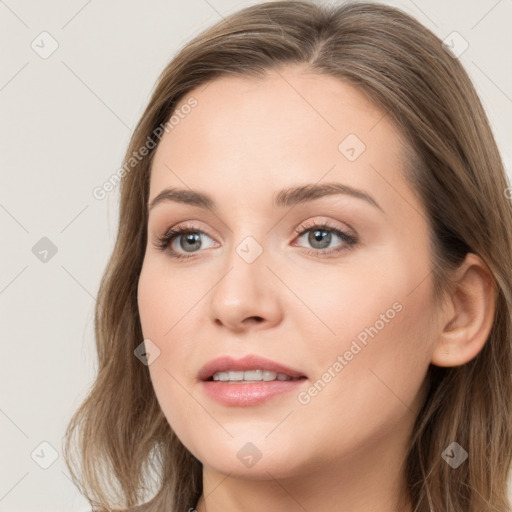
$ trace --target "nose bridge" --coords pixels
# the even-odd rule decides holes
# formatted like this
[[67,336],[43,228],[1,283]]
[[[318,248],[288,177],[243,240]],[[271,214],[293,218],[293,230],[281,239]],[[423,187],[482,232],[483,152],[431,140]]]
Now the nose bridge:
[[254,317],[275,322],[280,314],[279,298],[274,281],[274,277],[267,267],[270,252],[254,235],[246,234],[238,237],[238,243],[234,234],[232,244],[228,244],[229,250],[225,265],[226,272],[213,291],[211,298],[211,311],[213,319],[231,327],[241,326],[245,319]]
[[[265,216],[258,213],[258,205],[245,203],[240,208],[236,207],[233,211],[238,211],[237,220],[230,223],[229,240],[225,247],[229,248],[228,263],[230,269],[232,266],[239,267],[243,264],[249,267],[245,270],[252,272],[261,272],[260,267],[264,266],[263,262],[268,262],[269,246],[272,232],[269,235],[269,227]],[[248,210],[240,215],[240,210]]]
[[[261,265],[261,256],[264,252],[264,249],[262,243],[266,243],[263,241],[260,243],[255,237],[251,235],[246,235],[235,247],[235,251],[241,260],[248,265],[252,265],[254,263],[259,259]],[[261,235],[259,238],[261,239]],[[268,246],[267,249],[268,252]]]
[[237,242],[235,238],[230,246],[226,263],[226,267],[228,271],[224,280],[237,286],[241,286],[248,299],[250,293],[265,293],[265,287],[269,285],[267,274],[271,274],[266,267],[268,260],[268,246],[265,250],[262,242],[261,244],[253,235],[248,234],[242,236],[240,241]]

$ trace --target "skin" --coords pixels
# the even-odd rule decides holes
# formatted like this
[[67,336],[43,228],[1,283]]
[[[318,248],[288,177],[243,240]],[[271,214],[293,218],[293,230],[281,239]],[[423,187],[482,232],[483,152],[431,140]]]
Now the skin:
[[[479,257],[469,254],[456,277],[461,285],[440,304],[433,301],[427,222],[422,204],[405,181],[401,136],[390,120],[359,91],[335,78],[311,73],[303,66],[287,66],[261,80],[225,76],[190,92],[179,104],[194,96],[199,104],[162,138],[153,159],[149,203],[166,187],[188,188],[211,194],[217,205],[217,211],[173,202],[162,202],[149,212],[148,242],[137,291],[143,335],[159,347],[161,353],[149,367],[154,390],[170,426],[193,455],[202,462],[204,492],[197,505],[198,512],[281,510],[293,511],[341,510],[345,512],[413,510],[410,505],[399,509],[398,498],[405,495],[402,467],[412,426],[424,396],[424,381],[429,365],[454,366],[470,361],[482,348],[491,327],[494,308],[491,276]],[[303,372],[308,377],[299,390],[306,391],[349,349],[356,336],[377,322],[397,302],[402,308],[307,404],[300,403],[296,392],[282,394],[254,407],[223,406],[205,395],[196,375],[205,363],[221,355],[261,355]],[[362,200],[348,195],[325,196],[293,207],[273,207],[273,194],[292,185],[327,182],[343,183],[371,193],[383,211]],[[154,246],[156,238],[183,221],[203,232],[201,245],[188,260],[177,260]],[[330,244],[313,246],[308,234],[300,236],[293,229],[323,221],[357,236],[357,244],[350,247],[333,233]],[[352,162],[337,148],[348,134],[356,134],[367,148]],[[250,264],[235,251],[248,235],[255,239],[263,252]],[[236,455],[250,441],[261,453],[261,460],[247,468]],[[187,256],[184,238],[174,240],[172,248]],[[323,249],[344,251],[323,256],[313,252]]]

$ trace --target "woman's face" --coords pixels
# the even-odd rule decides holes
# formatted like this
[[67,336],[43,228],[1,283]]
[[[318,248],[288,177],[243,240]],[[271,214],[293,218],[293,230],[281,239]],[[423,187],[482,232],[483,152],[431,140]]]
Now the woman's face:
[[[255,478],[282,477],[303,474],[336,464],[354,469],[360,464],[374,464],[383,457],[390,465],[401,460],[418,409],[436,335],[428,245],[428,226],[422,205],[403,178],[404,166],[399,135],[384,112],[375,108],[360,92],[335,78],[307,73],[303,67],[287,67],[263,80],[230,77],[218,79],[182,98],[172,129],[163,135],[152,164],[149,200],[148,241],[137,293],[143,334],[153,362],[148,366],[158,401],[172,429],[196,458],[213,471]],[[156,247],[169,229],[184,225],[190,233],[175,237],[166,248]],[[234,359],[226,365],[207,366],[205,375],[199,373],[210,361],[226,356]],[[244,366],[236,361],[249,356],[269,359]],[[194,192],[210,197],[208,207],[192,200]],[[253,382],[225,382],[225,378],[270,379]],[[302,377],[284,381],[275,373],[293,374]],[[182,196],[161,193],[167,189],[182,189]],[[203,381],[217,371],[214,381]],[[179,108],[188,102],[193,108]]]

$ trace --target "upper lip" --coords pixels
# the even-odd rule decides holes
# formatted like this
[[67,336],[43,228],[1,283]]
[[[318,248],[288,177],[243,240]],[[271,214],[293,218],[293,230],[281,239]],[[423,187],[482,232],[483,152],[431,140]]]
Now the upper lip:
[[230,356],[222,356],[214,359],[206,363],[199,372],[198,376],[199,380],[205,381],[211,378],[216,372],[254,370],[258,369],[272,371],[292,377],[292,378],[305,377],[305,375],[298,371],[276,362],[260,356],[252,355],[248,355],[240,359],[236,359]]

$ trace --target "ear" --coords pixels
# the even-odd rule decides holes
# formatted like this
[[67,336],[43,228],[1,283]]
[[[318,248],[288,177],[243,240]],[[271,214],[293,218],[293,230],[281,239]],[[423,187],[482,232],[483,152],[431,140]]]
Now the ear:
[[431,359],[431,363],[437,366],[448,367],[463,365],[473,359],[483,348],[493,325],[496,297],[496,285],[492,275],[487,266],[480,257],[472,253],[468,253],[464,261],[457,270],[454,281],[454,286],[445,304],[441,315],[442,321],[438,340],[434,347]]

